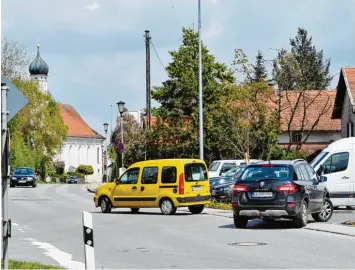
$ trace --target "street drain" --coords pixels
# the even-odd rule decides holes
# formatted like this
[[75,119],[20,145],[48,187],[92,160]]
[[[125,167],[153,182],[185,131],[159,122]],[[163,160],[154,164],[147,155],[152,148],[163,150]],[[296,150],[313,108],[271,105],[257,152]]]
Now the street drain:
[[267,243],[257,242],[239,242],[241,243],[235,242],[237,243],[230,243],[227,245],[234,246],[254,246],[267,245]]

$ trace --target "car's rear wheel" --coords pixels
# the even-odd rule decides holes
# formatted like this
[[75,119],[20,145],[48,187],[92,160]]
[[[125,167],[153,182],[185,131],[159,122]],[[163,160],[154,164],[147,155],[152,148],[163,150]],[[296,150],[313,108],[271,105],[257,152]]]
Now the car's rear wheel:
[[248,223],[248,219],[245,217],[243,217],[236,215],[233,216],[234,220],[234,224],[236,228],[246,228]]
[[100,203],[101,211],[104,213],[110,213],[112,208],[112,205],[110,201],[107,197],[103,197],[100,199]]
[[131,212],[134,213],[138,213],[140,209],[141,208],[131,208]]
[[332,217],[333,211],[333,205],[330,199],[329,198],[325,198],[323,204],[323,206],[321,212],[312,214],[313,219],[318,222],[326,222]]
[[308,206],[306,201],[303,201],[302,203],[299,211],[294,219],[294,222],[296,226],[300,228],[306,226],[308,222]]
[[160,208],[163,215],[174,215],[176,213],[177,209],[174,205],[172,201],[170,199],[166,198],[160,202]]
[[204,205],[197,205],[195,206],[190,206],[188,207],[189,211],[193,214],[198,214],[202,213],[204,209]]

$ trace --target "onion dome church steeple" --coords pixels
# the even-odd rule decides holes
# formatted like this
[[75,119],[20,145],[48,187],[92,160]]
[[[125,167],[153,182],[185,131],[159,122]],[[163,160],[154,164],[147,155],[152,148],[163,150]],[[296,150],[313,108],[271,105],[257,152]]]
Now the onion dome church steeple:
[[41,58],[39,50],[40,45],[37,45],[37,54],[36,58],[32,61],[29,67],[29,72],[32,80],[37,81],[39,85],[39,89],[44,92],[48,92],[48,86],[47,82],[49,70],[48,66],[45,61]]

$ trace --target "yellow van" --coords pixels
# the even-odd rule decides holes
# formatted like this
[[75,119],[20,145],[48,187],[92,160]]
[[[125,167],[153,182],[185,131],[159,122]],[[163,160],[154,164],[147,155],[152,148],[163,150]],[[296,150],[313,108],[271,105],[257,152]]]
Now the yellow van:
[[204,205],[210,203],[211,196],[206,164],[203,160],[195,159],[161,159],[138,162],[130,166],[119,178],[112,182],[101,185],[96,190],[94,201],[96,207],[101,207],[102,213],[109,213],[112,208],[131,208],[132,213],[138,213],[140,208],[160,208],[163,215],[174,215],[178,207],[187,207],[192,214],[199,214],[204,210]]

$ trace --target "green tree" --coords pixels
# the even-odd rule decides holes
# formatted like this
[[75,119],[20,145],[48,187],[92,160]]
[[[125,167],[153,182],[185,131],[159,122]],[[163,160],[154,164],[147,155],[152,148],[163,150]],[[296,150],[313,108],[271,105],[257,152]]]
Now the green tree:
[[92,166],[91,165],[87,165],[81,164],[77,167],[76,172],[76,173],[84,175],[86,181],[86,176],[88,175],[92,175],[94,172],[94,170]]
[[[162,129],[155,129],[156,135],[152,134],[150,137],[158,136],[159,138],[170,137],[172,141],[166,141],[162,140],[159,142],[162,149],[169,149],[170,146],[175,144],[184,146],[178,153],[173,151],[166,151],[164,156],[175,157],[180,156],[184,154],[190,157],[198,157],[198,105],[199,101],[198,88],[198,34],[191,29],[183,28],[182,30],[183,36],[182,43],[176,51],[169,52],[172,57],[172,61],[166,68],[169,78],[162,86],[153,86],[152,97],[162,105],[153,112],[170,130],[161,125]],[[220,134],[223,133],[223,128],[216,119],[220,117],[215,109],[220,99],[226,92],[225,84],[234,82],[235,80],[233,73],[225,64],[217,62],[215,58],[208,50],[206,46],[202,43],[202,67],[203,95],[204,135],[205,159],[218,158],[220,155],[218,148]],[[174,134],[171,134],[171,130],[174,130]]]
[[290,40],[291,51],[283,49],[279,51],[277,59],[274,62],[273,76],[278,85],[281,90],[324,90],[330,85],[332,78],[329,74],[330,63],[330,59],[324,59],[324,55],[323,50],[317,51],[316,47],[312,44],[312,37],[308,37],[307,29],[299,28],[296,37]]
[[256,57],[256,61],[254,66],[253,64],[253,68],[252,81],[255,82],[260,82],[267,81],[268,74],[267,71],[265,64],[265,60],[263,55],[261,51],[258,51],[258,53]]
[[9,126],[12,143],[11,167],[19,166],[16,164],[21,164],[34,166],[36,170],[41,172],[42,177],[46,177],[46,171],[52,162],[52,159],[62,144],[66,137],[67,129],[63,121],[57,104],[50,94],[43,93],[39,91],[35,82],[17,78],[12,81],[16,87],[20,89],[29,100],[28,104],[9,122]]
[[[299,27],[296,38],[290,39],[291,51],[283,49],[278,53],[278,57],[274,61],[273,76],[279,88],[278,97],[275,101],[278,110],[280,126],[287,126],[287,131],[289,138],[289,144],[288,151],[291,151],[291,147],[293,143],[292,139],[295,132],[303,138],[296,144],[296,150],[300,150],[320,121],[323,116],[327,114],[331,107],[331,101],[329,96],[323,91],[330,85],[332,78],[329,74],[330,63],[329,59],[324,60],[323,50],[318,51],[312,43],[312,37],[308,37],[307,31]],[[281,115],[284,111],[288,115],[287,119],[282,119]],[[309,110],[312,110],[312,117],[309,117]],[[298,126],[298,130],[295,130],[295,126]],[[326,101],[319,103],[323,99]]]

